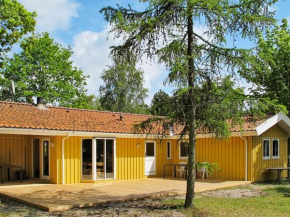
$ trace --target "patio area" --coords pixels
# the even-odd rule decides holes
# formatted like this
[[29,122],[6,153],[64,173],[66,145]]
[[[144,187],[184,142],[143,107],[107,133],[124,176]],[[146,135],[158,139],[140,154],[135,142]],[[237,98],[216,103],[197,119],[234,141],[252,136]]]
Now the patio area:
[[[186,181],[183,179],[175,179],[169,178],[165,179],[161,178],[149,178],[145,179],[124,181],[101,182],[96,184],[86,183],[62,185],[56,185],[36,182],[26,181],[22,184],[18,183],[0,184],[0,196],[9,198],[16,201],[38,208],[42,210],[51,212],[56,211],[63,211],[78,207],[95,206],[106,203],[135,200],[144,198],[155,197],[168,196],[180,194],[185,194],[186,188]],[[196,180],[195,192],[199,192],[237,186],[249,184],[251,183],[248,181],[230,181],[206,179],[204,180]]]

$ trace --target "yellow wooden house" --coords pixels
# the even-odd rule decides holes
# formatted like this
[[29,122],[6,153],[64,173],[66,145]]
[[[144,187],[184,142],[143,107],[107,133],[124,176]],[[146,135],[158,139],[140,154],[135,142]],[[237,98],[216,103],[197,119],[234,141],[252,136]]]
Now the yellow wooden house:
[[[177,141],[178,136],[173,134],[161,141],[155,140],[155,136],[137,135],[132,132],[132,125],[147,120],[150,116],[144,115],[76,109],[19,103],[7,102],[0,102],[0,165],[19,165],[26,171],[27,178],[31,179],[48,180],[52,183],[59,184],[81,183],[111,180],[128,180],[163,176],[163,164],[186,162],[188,153],[186,145]],[[288,137],[290,133],[290,118],[280,113],[265,120],[251,122],[249,117],[244,119],[243,131],[239,131],[239,127],[232,129],[231,137],[227,140],[219,141],[207,134],[198,134],[196,152],[196,160],[202,162],[219,163],[221,171],[215,171],[211,178],[227,180],[245,180],[255,182],[275,178],[277,174],[267,172],[268,167],[286,167],[288,158]],[[4,171],[4,180],[15,179],[15,172],[11,170],[8,178],[8,173]],[[167,176],[172,176],[172,167],[165,170]],[[288,176],[285,171],[283,177]]]

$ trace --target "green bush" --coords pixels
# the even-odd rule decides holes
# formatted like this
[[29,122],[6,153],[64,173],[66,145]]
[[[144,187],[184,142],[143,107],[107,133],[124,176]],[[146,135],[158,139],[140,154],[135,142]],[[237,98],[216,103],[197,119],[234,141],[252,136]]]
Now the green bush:
[[210,163],[206,162],[200,163],[202,162],[197,162],[196,164],[196,168],[199,169],[201,169],[203,166],[208,173],[210,178],[211,176],[214,172],[216,170],[221,170],[220,166],[218,165],[220,164],[214,163]]

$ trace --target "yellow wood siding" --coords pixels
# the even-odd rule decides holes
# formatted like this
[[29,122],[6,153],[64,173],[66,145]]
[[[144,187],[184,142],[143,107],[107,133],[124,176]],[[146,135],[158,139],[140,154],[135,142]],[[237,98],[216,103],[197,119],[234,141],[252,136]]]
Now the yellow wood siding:
[[[123,180],[136,179],[145,178],[145,139],[135,139],[121,138],[117,138],[116,141],[116,179],[119,180]],[[139,147],[136,146],[138,145]]]
[[[287,148],[288,136],[277,124],[270,129],[258,137],[253,137],[253,149],[252,158],[254,171],[253,172],[253,182],[263,181],[267,179],[274,179],[277,177],[275,172],[268,173],[266,169],[266,168],[277,167],[286,167],[287,165],[287,157],[288,153]],[[270,159],[266,160],[263,159],[263,139],[270,139]],[[279,159],[272,159],[272,140],[275,139],[279,139]],[[282,174],[282,177],[287,177],[287,173],[285,170]]]
[[[220,171],[215,171],[212,177],[218,179],[241,180],[245,180],[245,141],[238,137],[233,137],[228,140],[218,141],[212,138],[202,139],[197,139],[196,160],[202,162],[218,163],[222,170]],[[145,178],[145,145],[146,139],[136,138],[116,138],[116,180],[125,180]],[[65,141],[65,175],[66,183],[79,183],[81,180],[81,137],[71,137]],[[179,158],[179,143],[175,140],[165,140],[162,141],[156,140],[156,177],[163,177],[164,164],[185,162],[188,160]],[[251,151],[251,137],[248,137],[248,180],[251,180]],[[171,159],[167,159],[167,141],[171,141]],[[173,167],[166,167],[166,176],[173,176]],[[59,144],[60,150],[59,159],[61,159],[61,138]],[[61,183],[61,169],[58,172],[60,181]],[[59,167],[61,168],[61,162],[60,160]]]
[[[65,159],[64,163],[65,177],[65,182],[66,184],[79,183],[81,182],[81,144],[82,138],[80,137],[70,137],[64,141],[64,153]],[[61,158],[61,142],[63,138],[61,139],[60,140],[60,160]],[[60,175],[59,173],[60,179],[62,174],[61,170],[60,169]],[[61,164],[61,159],[60,162]]]
[[[60,180],[59,174],[61,170],[61,154],[60,156],[61,148],[61,137],[57,136],[28,136],[28,150],[29,150],[28,154],[29,158],[28,163],[28,170],[29,178],[33,177],[33,148],[33,139],[39,139],[40,141],[40,146],[42,143],[42,141],[48,139],[50,143],[49,148],[50,158],[49,160],[50,164],[49,168],[50,178],[50,182],[56,184],[60,184],[61,182],[61,178]],[[40,154],[40,180],[41,178],[42,170],[41,153]]]
[[[35,139],[50,139],[50,179],[51,183],[62,184],[62,140],[66,137],[58,136],[40,136],[8,135],[0,134],[0,164],[12,164],[21,165],[27,172],[29,177],[32,177],[32,162],[33,153],[32,140]],[[233,137],[228,140],[219,141],[213,138],[209,138],[197,139],[196,154],[196,161],[213,163],[217,163],[221,166],[221,171],[215,171],[211,178],[217,179],[238,180],[245,180],[245,141],[238,137]],[[287,135],[279,126],[275,126],[258,138],[256,137],[247,137],[248,149],[248,180],[257,181],[261,181],[265,179],[265,169],[269,167],[283,166],[287,166]],[[146,178],[145,173],[145,145],[146,139],[142,138],[116,138],[116,180],[125,180]],[[81,163],[82,153],[81,146],[83,137],[70,137],[64,141],[64,154],[65,184],[76,183],[81,183],[82,161]],[[180,149],[178,141],[175,139],[169,140],[165,139],[162,141],[156,140],[156,177],[163,177],[163,172],[164,164],[186,162],[188,159],[180,159],[179,154]],[[262,138],[279,139],[280,153],[280,159],[263,160],[262,155]],[[167,159],[167,142],[171,141],[171,158]],[[173,172],[173,167],[167,167],[166,172],[166,176],[172,176]],[[276,174],[273,173],[271,178],[275,178]],[[9,151],[11,158],[10,163],[9,161]],[[286,171],[282,174],[286,177]],[[5,179],[8,179],[5,172]],[[27,153],[25,158],[25,148]]]
[[[0,164],[7,164],[18,165],[22,167],[22,169],[27,171],[29,167],[28,162],[29,162],[29,158],[28,153],[29,153],[28,146],[28,136],[22,135],[12,135],[0,134]],[[15,179],[15,173],[16,169],[12,169],[14,170],[11,173],[11,179]],[[5,170],[4,175],[4,180],[7,180],[7,173]]]
[[[228,140],[219,141],[213,138],[207,138],[197,139],[196,154],[196,162],[202,162],[217,163],[221,166],[221,171],[215,171],[211,178],[216,179],[241,180],[245,180],[245,141],[238,137],[233,137]],[[167,161],[166,156],[166,146],[160,146],[159,150],[159,154],[157,159],[158,165],[158,171],[157,175],[162,177],[163,173],[163,167],[164,163],[174,163],[187,162],[187,159],[180,159],[179,154],[180,148],[177,140],[172,140],[172,159]],[[247,137],[248,145],[248,180],[252,179],[251,178],[251,159],[250,157],[252,141],[251,137]],[[166,172],[167,175],[172,176],[173,172],[173,168],[169,167]]]

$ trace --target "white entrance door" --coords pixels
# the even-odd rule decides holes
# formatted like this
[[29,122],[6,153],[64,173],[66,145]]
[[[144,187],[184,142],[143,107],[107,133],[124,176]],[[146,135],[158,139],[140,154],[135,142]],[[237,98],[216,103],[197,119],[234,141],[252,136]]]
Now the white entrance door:
[[155,142],[146,142],[145,145],[145,175],[156,175],[156,146]]
[[42,155],[42,179],[45,179],[50,180],[50,149],[49,140],[42,140],[42,151],[41,149]]

